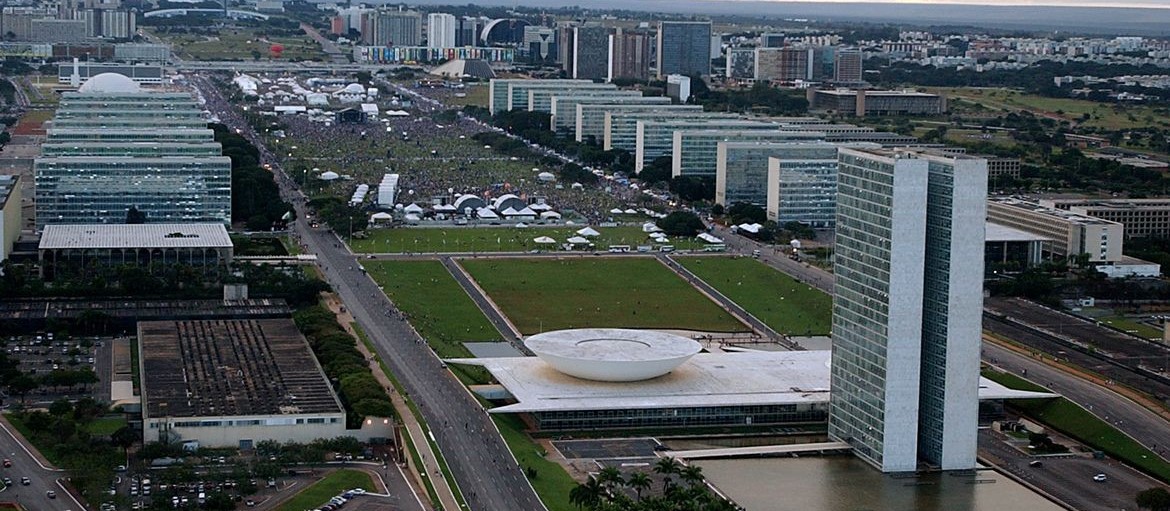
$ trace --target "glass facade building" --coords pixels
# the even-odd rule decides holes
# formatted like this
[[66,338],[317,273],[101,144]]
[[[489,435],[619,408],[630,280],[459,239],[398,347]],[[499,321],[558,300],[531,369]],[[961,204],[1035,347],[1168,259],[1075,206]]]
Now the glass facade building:
[[727,129],[756,130],[775,130],[780,129],[778,125],[765,122],[745,119],[699,118],[690,118],[681,117],[657,121],[637,121],[635,129],[635,171],[639,172],[656,158],[673,154],[674,133],[679,130]]
[[671,104],[671,99],[666,97],[645,97],[638,91],[614,91],[612,95],[579,96],[571,95],[554,95],[552,99],[552,122],[553,130],[559,133],[566,132],[575,133],[578,125],[577,108],[578,104],[644,104],[667,105]]
[[765,209],[768,219],[780,223],[795,221],[816,228],[830,228],[836,225],[837,160],[837,146],[830,144],[786,144],[767,159],[766,200]]
[[657,41],[658,75],[661,80],[670,74],[691,75],[709,75],[711,64],[712,22],[663,21],[659,23]]
[[978,410],[978,380],[982,298],[982,247],[986,208],[986,161],[977,158],[947,157],[900,151],[841,149],[839,153],[834,302],[829,435],[851,445],[858,456],[887,472],[916,471],[920,460],[933,468],[974,469]]
[[148,223],[231,223],[231,160],[224,156],[202,117],[202,108],[187,94],[128,91],[85,91],[81,92],[65,94],[47,135],[41,156],[35,160],[37,229],[49,224],[125,223],[128,210],[133,207],[145,213]]
[[489,84],[489,112],[493,114],[514,109],[521,110],[528,110],[528,90],[540,88],[563,88],[567,90],[576,87],[600,86],[606,88],[616,89],[616,86],[609,84],[594,84],[588,80],[544,80],[522,79],[490,79]]
[[601,87],[581,87],[565,88],[561,87],[527,88],[528,97],[527,110],[531,111],[552,113],[552,96],[566,96],[570,95],[583,97],[604,96],[611,95],[618,90],[615,86],[608,84],[593,84]]
[[634,112],[610,111],[605,114],[604,137],[603,148],[607,150],[614,149],[622,149],[632,152],[636,151],[637,141],[637,121],[661,122],[679,119],[702,120],[730,120],[743,118],[735,114],[722,114],[703,112],[701,108],[689,110],[676,110],[680,105],[675,105],[668,109],[664,105],[662,109],[651,112]]
[[[759,141],[823,140],[824,132],[803,131],[798,128],[772,124],[762,124],[765,128],[747,127],[743,129],[677,130],[673,133],[672,154],[673,176],[683,176],[716,177],[718,160],[718,146],[719,142],[744,141]],[[760,166],[761,177],[766,166]]]
[[577,115],[579,127],[576,132],[575,137],[577,141],[583,142],[591,138],[600,144],[604,141],[606,113],[611,112],[702,112],[702,107],[698,105],[646,104],[579,104]]

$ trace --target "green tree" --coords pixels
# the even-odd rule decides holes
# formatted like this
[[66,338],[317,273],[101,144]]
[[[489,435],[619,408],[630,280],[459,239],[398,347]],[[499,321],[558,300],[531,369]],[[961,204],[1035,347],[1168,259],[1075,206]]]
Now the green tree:
[[590,478],[584,482],[579,484],[569,491],[569,501],[579,509],[586,508],[592,508],[601,502],[604,489],[602,485],[594,478]]
[[130,447],[140,440],[141,436],[130,426],[124,426],[111,434],[111,443],[116,446],[121,448],[124,455]]
[[676,211],[657,221],[657,226],[662,229],[667,235],[674,236],[694,236],[705,229],[705,225],[699,217],[693,213],[685,211]]
[[133,206],[127,210],[126,224],[142,224],[146,223],[147,216],[145,212],[139,210],[136,206]]
[[1161,487],[1153,487],[1138,493],[1135,499],[1135,501],[1139,508],[1154,511],[1170,511],[1170,492]]
[[638,500],[641,501],[641,496],[642,492],[650,487],[652,483],[651,477],[643,472],[636,472],[630,475],[627,481],[627,485],[635,491]]

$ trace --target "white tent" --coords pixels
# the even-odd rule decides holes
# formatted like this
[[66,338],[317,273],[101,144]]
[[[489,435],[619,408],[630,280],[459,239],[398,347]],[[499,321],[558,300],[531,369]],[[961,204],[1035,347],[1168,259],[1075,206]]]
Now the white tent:
[[409,214],[410,213],[418,214],[423,212],[423,208],[413,203],[408,205],[404,207],[404,212]]
[[528,206],[529,208],[535,211],[542,211],[551,210],[552,208],[551,206],[545,203],[535,203]]
[[696,237],[699,239],[710,244],[720,244],[724,243],[724,240],[708,233],[701,233]]
[[416,223],[420,221],[420,217],[417,215],[412,214],[409,214],[405,215],[404,220],[409,223]]
[[571,244],[587,244],[590,242],[587,239],[579,236],[575,236],[567,239],[567,242]]
[[666,235],[663,234],[659,232],[652,232],[654,233],[649,233],[648,237],[649,237],[656,240],[663,239],[667,239]]
[[555,175],[549,172],[540,172],[537,177],[540,181],[547,182],[552,182],[556,180]]
[[562,215],[554,211],[545,211],[540,214],[541,219],[550,219],[561,218]]
[[608,211],[618,216],[619,215],[626,212],[621,210],[623,209],[621,208],[614,208]]
[[749,224],[746,223],[735,226],[740,230],[753,234],[758,233],[763,226],[761,224],[755,223]]
[[648,233],[660,232],[663,230],[655,224],[657,223],[651,222],[645,222],[642,226],[643,232],[650,232]]
[[388,213],[382,212],[378,212],[371,215],[371,220],[376,221],[382,221],[391,220],[393,216]]
[[528,226],[528,224],[521,222],[522,223],[518,223],[514,226],[517,228],[527,228]]
[[584,237],[595,237],[600,235],[601,233],[589,227],[584,228],[576,231],[576,235],[577,234]]
[[319,176],[319,179],[327,181],[337,180],[340,176],[337,173],[330,171],[326,171]]
[[495,212],[485,207],[483,208],[479,208],[476,212],[477,217],[483,219],[497,219],[500,217]]
[[555,244],[556,240],[550,237],[546,236],[541,236],[533,239],[534,242],[538,244]]
[[626,214],[637,214],[637,211],[633,209],[627,209],[623,212]]
[[576,183],[576,182],[571,185],[572,190],[573,189],[582,189],[585,187],[580,183]]

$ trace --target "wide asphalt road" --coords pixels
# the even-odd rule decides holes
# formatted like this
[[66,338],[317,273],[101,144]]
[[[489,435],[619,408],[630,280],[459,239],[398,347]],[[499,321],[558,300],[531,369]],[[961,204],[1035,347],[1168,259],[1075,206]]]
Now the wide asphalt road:
[[1142,406],[1109,389],[1047,365],[1036,359],[985,341],[983,345],[983,359],[998,369],[1024,377],[1048,388],[1085,408],[1095,415],[1137,440],[1148,448],[1155,450],[1165,458],[1166,448],[1170,447],[1170,432],[1166,420]]
[[[64,477],[64,473],[41,466],[17,440],[12,433],[12,427],[5,420],[0,423],[0,457],[11,460],[12,464],[9,468],[0,467],[0,476],[12,479],[13,485],[0,490],[0,502],[15,502],[30,510],[59,511],[73,510],[78,511],[86,509],[57,483],[59,477]],[[21,484],[21,477],[29,477],[30,485],[26,486]],[[47,491],[54,491],[57,498],[51,499],[47,497]]]
[[[318,260],[318,266],[358,324],[367,334],[378,354],[420,409],[456,481],[458,487],[470,509],[488,511],[546,511],[486,412],[451,373],[381,291],[373,280],[360,270],[359,261],[327,227],[311,228],[305,220],[306,212],[303,198],[294,189],[294,181],[282,169],[252,129],[212,85],[200,77],[195,80],[208,102],[207,108],[220,116],[221,121],[257,145],[263,162],[272,164],[281,196],[295,205],[298,220],[292,225],[295,236]],[[441,477],[441,474],[427,474],[427,477]]]

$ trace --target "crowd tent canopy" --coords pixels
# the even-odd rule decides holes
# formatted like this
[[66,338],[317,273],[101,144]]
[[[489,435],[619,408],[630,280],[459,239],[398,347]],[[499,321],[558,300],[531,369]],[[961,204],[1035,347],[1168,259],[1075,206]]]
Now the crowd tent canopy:
[[495,212],[490,209],[485,207],[481,208],[476,211],[476,217],[483,219],[497,219],[500,217]]
[[712,244],[720,244],[724,243],[724,240],[708,233],[700,233],[697,238],[707,243]]
[[578,236],[567,238],[567,242],[571,244],[586,244],[590,243],[588,239]]
[[371,220],[378,221],[384,221],[392,219],[392,215],[388,213],[382,212],[371,215]]
[[416,214],[423,213],[423,208],[416,204],[412,203],[404,207],[404,213],[411,213]]
[[319,179],[327,181],[337,180],[340,176],[335,172],[330,171],[326,171],[319,176]]
[[643,232],[653,233],[662,231],[662,229],[655,224],[657,223],[651,222],[645,222],[642,226]]
[[541,236],[533,239],[534,242],[538,244],[555,244],[556,240],[550,237],[546,236]]
[[609,211],[612,214],[623,214],[624,212],[622,209],[618,208],[614,208]]
[[562,215],[554,211],[545,211],[540,214],[540,218],[545,219],[559,219]]
[[600,235],[601,233],[595,230],[590,227],[586,227],[575,232],[577,234],[584,237],[595,237]]
[[411,114],[403,110],[388,110],[382,115],[388,117],[407,117]]
[[745,232],[753,234],[757,234],[763,227],[763,225],[757,223],[753,223],[749,224],[745,223],[736,226],[736,228]]

